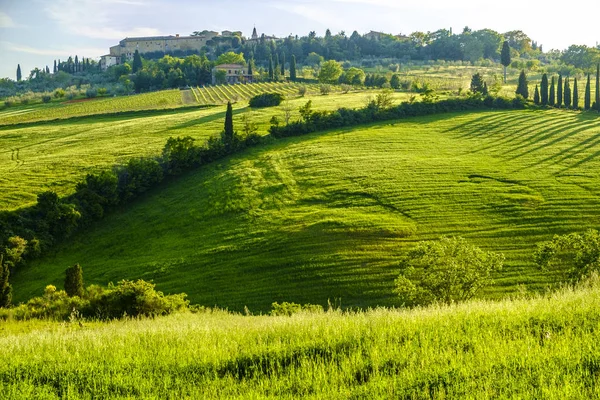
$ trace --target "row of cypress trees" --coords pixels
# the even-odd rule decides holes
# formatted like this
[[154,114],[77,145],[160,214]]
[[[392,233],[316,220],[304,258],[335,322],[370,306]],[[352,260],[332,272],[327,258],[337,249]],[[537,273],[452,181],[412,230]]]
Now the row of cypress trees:
[[[579,92],[577,78],[574,78],[572,89],[569,77],[563,78],[560,73],[556,82],[554,75],[549,83],[547,74],[543,74],[539,89],[537,84],[535,88],[534,103],[546,106],[553,106],[559,108],[564,107],[568,108],[579,109]],[[598,64],[596,74],[596,81],[595,100],[592,104],[591,93],[591,77],[589,73],[587,76],[587,80],[585,88],[584,101],[584,109],[589,110],[593,109],[600,112],[600,64]]]

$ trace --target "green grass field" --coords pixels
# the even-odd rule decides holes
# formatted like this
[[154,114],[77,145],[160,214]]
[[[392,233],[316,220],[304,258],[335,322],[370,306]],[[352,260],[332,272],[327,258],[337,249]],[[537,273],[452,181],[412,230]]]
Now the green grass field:
[[[211,108],[144,111],[121,115],[101,115],[47,122],[34,122],[37,117],[31,113],[20,114],[24,125],[0,127],[0,210],[17,208],[33,204],[38,193],[52,189],[63,196],[74,191],[75,184],[83,179],[87,173],[102,170],[135,157],[158,155],[169,137],[189,135],[202,142],[212,135],[218,135],[223,128],[225,106]],[[351,108],[364,107],[368,98],[374,96],[378,91],[362,91],[348,94],[335,93],[325,96],[311,94],[303,98],[293,96],[289,101],[289,106],[293,109],[292,118],[298,119],[298,108],[311,99],[315,110],[331,110],[343,106]],[[235,122],[240,127],[242,112],[247,113],[249,119],[257,124],[260,132],[266,134],[269,119],[276,114],[283,120],[283,105],[277,108],[250,110],[244,100],[235,104],[236,115]],[[105,104],[118,103],[105,109],[113,109],[124,101],[133,97],[102,100]],[[409,94],[397,92],[394,96],[396,103],[409,99]],[[55,109],[50,106],[45,111],[50,114]],[[168,95],[172,92],[160,92]]]
[[531,259],[536,244],[558,234],[598,226],[600,217],[598,141],[600,133],[597,114],[553,110],[541,111],[504,111],[429,116],[380,125],[333,131],[288,139],[245,152],[192,173],[142,199],[74,238],[52,254],[15,273],[13,281],[17,302],[39,294],[49,282],[61,286],[65,267],[80,262],[88,283],[105,283],[126,278],[153,279],[162,291],[188,293],[194,302],[240,310],[246,305],[252,310],[266,310],[274,300],[325,304],[328,299],[341,298],[343,306],[397,305],[392,289],[399,256],[417,241],[447,235],[461,235],[483,248],[505,253],[507,260],[504,270],[496,276],[496,284],[483,295],[497,298],[516,290],[518,284],[526,284],[533,290],[541,290],[556,278],[535,268]]
[[408,311],[375,310],[356,314],[335,311],[318,314],[299,314],[289,317],[245,316],[214,312],[175,315],[163,318],[94,323],[13,322],[0,322],[0,346],[3,355],[0,365],[0,399],[174,398],[235,399],[297,398],[318,399],[426,399],[433,398],[490,399],[507,398],[530,399],[590,399],[599,397],[600,349],[598,334],[600,315],[600,292],[597,285],[575,291],[567,290],[546,297],[498,302],[471,302],[456,306],[433,307]]

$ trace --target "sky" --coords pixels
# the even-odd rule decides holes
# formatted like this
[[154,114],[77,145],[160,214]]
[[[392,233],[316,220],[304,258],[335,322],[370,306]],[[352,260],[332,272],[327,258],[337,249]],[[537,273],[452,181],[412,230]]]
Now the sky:
[[348,36],[355,30],[362,34],[372,30],[395,34],[409,34],[415,31],[434,31],[444,28],[459,32],[466,26],[474,30],[489,28],[502,33],[512,30],[522,30],[546,49],[565,49],[572,44],[596,45],[600,40],[600,31],[597,27],[600,4],[597,0],[579,0],[575,8],[569,7],[570,3],[557,3],[547,1],[503,0],[495,2],[484,2],[476,0],[438,0],[416,1],[392,0],[137,0],[0,0],[0,77],[15,79],[17,63],[21,65],[24,78],[34,68],[48,66],[52,69],[54,59],[66,59],[70,55],[97,58],[108,53],[108,48],[126,37],[180,34],[188,35],[195,31],[209,30],[220,31],[227,30],[242,31],[245,36],[250,36],[254,25],[260,33],[282,37],[292,34],[303,36],[314,30],[321,37],[328,28],[334,33],[344,30]]

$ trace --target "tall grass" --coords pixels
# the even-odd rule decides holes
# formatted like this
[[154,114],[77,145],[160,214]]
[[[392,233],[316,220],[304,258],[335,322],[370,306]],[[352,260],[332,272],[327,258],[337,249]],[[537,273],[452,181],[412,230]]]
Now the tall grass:
[[152,320],[132,320],[107,323],[47,323],[30,327],[26,323],[0,322],[1,337],[0,398],[14,399],[47,398],[307,398],[315,399],[404,398],[491,398],[550,399],[597,398],[600,394],[597,383],[600,372],[600,342],[598,338],[600,314],[600,292],[596,283],[576,290],[566,289],[551,295],[498,302],[478,301],[452,306],[437,306],[413,310],[377,309],[362,313],[332,312],[281,317],[233,315],[218,311],[195,314],[184,314]]

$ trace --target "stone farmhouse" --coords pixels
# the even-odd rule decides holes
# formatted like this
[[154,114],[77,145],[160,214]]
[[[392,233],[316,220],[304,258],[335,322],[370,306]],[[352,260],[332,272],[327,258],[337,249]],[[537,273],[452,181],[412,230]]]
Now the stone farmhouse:
[[251,83],[253,80],[253,76],[248,74],[247,66],[239,64],[222,64],[217,66],[213,69],[212,80],[212,84],[215,85],[217,84],[217,73],[220,71],[225,71],[225,83],[231,84],[242,83]]

